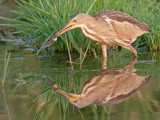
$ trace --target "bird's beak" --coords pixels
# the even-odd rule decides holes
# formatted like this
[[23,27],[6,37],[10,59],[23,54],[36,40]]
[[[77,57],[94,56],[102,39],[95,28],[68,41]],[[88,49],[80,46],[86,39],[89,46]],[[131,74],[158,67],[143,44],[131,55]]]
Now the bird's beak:
[[76,23],[75,21],[69,21],[66,25],[59,30],[52,38],[52,40],[43,45],[42,48],[44,48],[48,47],[54,43],[57,39],[57,37],[58,37],[65,32],[71,30]]
[[55,35],[51,38],[53,39],[43,45],[42,48],[45,48],[50,46],[57,40],[57,36]]
[[66,25],[59,30],[55,35],[58,37],[59,36],[65,32],[71,30],[76,23],[75,21],[69,21]]
[[74,97],[71,93],[67,93],[59,89],[58,88],[56,84],[54,83],[50,77],[47,78],[47,79],[50,83],[52,86],[52,87],[55,91],[56,92],[62,95],[71,102],[73,103],[77,101],[76,97]]
[[67,93],[59,89],[58,90],[57,92],[62,95],[72,103],[78,102],[77,101],[77,100],[74,96],[69,93]]

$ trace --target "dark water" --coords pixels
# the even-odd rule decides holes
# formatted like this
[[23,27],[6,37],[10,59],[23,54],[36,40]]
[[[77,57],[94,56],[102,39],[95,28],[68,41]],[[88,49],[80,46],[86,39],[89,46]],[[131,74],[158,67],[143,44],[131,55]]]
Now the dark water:
[[[33,119],[56,120],[108,120],[160,120],[160,78],[159,80],[160,72],[160,55],[156,52],[139,52],[137,61],[133,61],[133,55],[128,51],[123,50],[117,54],[110,51],[107,62],[107,70],[101,70],[103,60],[101,57],[95,59],[94,56],[88,56],[85,60],[82,66],[82,71],[80,71],[79,59],[79,55],[72,54],[72,60],[77,62],[74,65],[74,71],[72,71],[71,66],[68,61],[67,53],[56,54],[45,56],[36,56],[33,52],[29,45],[24,44],[23,41],[17,40],[7,41],[0,41],[0,80],[2,80],[4,72],[5,52],[6,48],[11,54],[8,71],[5,81],[5,86],[0,88],[0,120],[28,120]],[[82,100],[75,97],[79,95],[83,93],[88,98]],[[58,91],[56,94],[48,80],[49,76],[54,83],[54,89]],[[72,95],[72,100],[75,101],[71,104],[69,100],[64,98],[65,94],[67,97]],[[84,107],[80,109],[77,107]]]

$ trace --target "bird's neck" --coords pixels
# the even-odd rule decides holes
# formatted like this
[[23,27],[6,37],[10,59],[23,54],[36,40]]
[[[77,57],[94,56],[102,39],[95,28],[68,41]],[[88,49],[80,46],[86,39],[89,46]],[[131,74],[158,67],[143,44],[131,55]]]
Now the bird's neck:
[[[77,101],[76,102],[72,102],[70,101],[71,104],[79,108],[82,108],[91,104],[94,102],[94,99],[93,99],[88,96],[83,95],[85,94],[76,94]],[[73,95],[73,94],[72,93],[72,95]],[[75,95],[75,94],[74,93],[74,95]]]

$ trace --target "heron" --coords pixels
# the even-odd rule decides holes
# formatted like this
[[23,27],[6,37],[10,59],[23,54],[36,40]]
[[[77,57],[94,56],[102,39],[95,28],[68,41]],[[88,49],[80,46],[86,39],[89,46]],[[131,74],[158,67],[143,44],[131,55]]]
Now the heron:
[[57,84],[55,84],[51,78],[46,79],[51,83],[51,85],[55,92],[65,97],[65,99],[69,101],[70,103],[76,107],[81,108],[85,107],[93,103],[100,106],[106,106],[110,105],[117,104],[124,101],[128,99],[141,89],[145,87],[148,84],[151,77],[149,76],[140,76],[135,74],[136,69],[133,67],[135,63],[135,61],[133,61],[128,65],[127,65],[122,69],[114,69],[103,71],[103,73],[101,75],[90,78],[83,86],[81,90],[81,93],[77,94],[71,93],[66,92],[58,88]]
[[137,51],[132,47],[132,43],[136,40],[137,37],[142,35],[145,33],[149,33],[150,31],[149,27],[146,23],[142,22],[141,22],[127,14],[117,11],[107,10],[103,10],[105,11],[100,11],[91,16],[91,15],[84,13],[80,13],[73,16],[70,19],[52,38],[51,40],[42,46],[42,48],[44,48],[48,47],[54,43],[61,34],[65,33],[65,32],[75,28],[80,28],[85,37],[91,39],[91,40],[100,42],[101,44],[103,56],[105,59],[107,56],[107,45],[110,46],[120,46],[132,52],[133,52],[134,56],[137,57]]

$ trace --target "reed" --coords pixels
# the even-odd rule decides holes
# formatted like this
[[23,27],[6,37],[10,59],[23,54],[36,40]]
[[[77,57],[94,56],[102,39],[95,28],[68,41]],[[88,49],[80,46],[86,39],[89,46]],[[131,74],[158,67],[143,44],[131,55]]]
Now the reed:
[[[18,16],[15,18],[9,18],[0,16],[0,18],[9,22],[8,24],[0,24],[0,26],[7,27],[13,27],[18,30],[14,34],[19,34],[27,38],[31,38],[37,40],[37,44],[35,44],[35,47],[40,47],[45,41],[45,39],[48,39],[48,36],[52,35],[62,27],[70,18],[72,16],[77,13],[84,13],[93,14],[98,11],[103,10],[115,10],[127,13],[141,21],[145,22],[149,25],[152,32],[148,34],[143,35],[143,36],[138,38],[138,39],[135,43],[135,48],[146,48],[152,50],[160,50],[160,43],[159,36],[160,30],[159,26],[160,22],[159,20],[160,18],[159,13],[160,15],[160,4],[157,3],[156,0],[134,0],[136,1],[130,0],[92,0],[88,1],[84,0],[79,1],[75,0],[70,1],[68,0],[39,0],[33,1],[35,0],[30,0],[27,2],[23,0],[19,1],[15,0],[18,6],[18,10],[12,10],[11,12]],[[68,52],[69,57],[71,52],[78,52],[81,56],[85,55],[86,49],[89,53],[93,53],[95,54],[101,50],[100,44],[95,44],[97,43],[91,40],[89,45],[89,40],[85,38],[82,34],[78,28],[73,30],[69,31],[64,34],[60,36],[53,46],[49,48],[49,50],[61,52]],[[72,62],[72,59],[69,60]],[[83,57],[82,57],[82,61],[83,61]]]
[[4,70],[2,82],[2,86],[4,86],[4,83],[6,79],[6,76],[9,70],[8,67],[9,62],[10,58],[10,54],[12,53],[7,54],[7,50],[6,48],[5,55],[4,68]]

